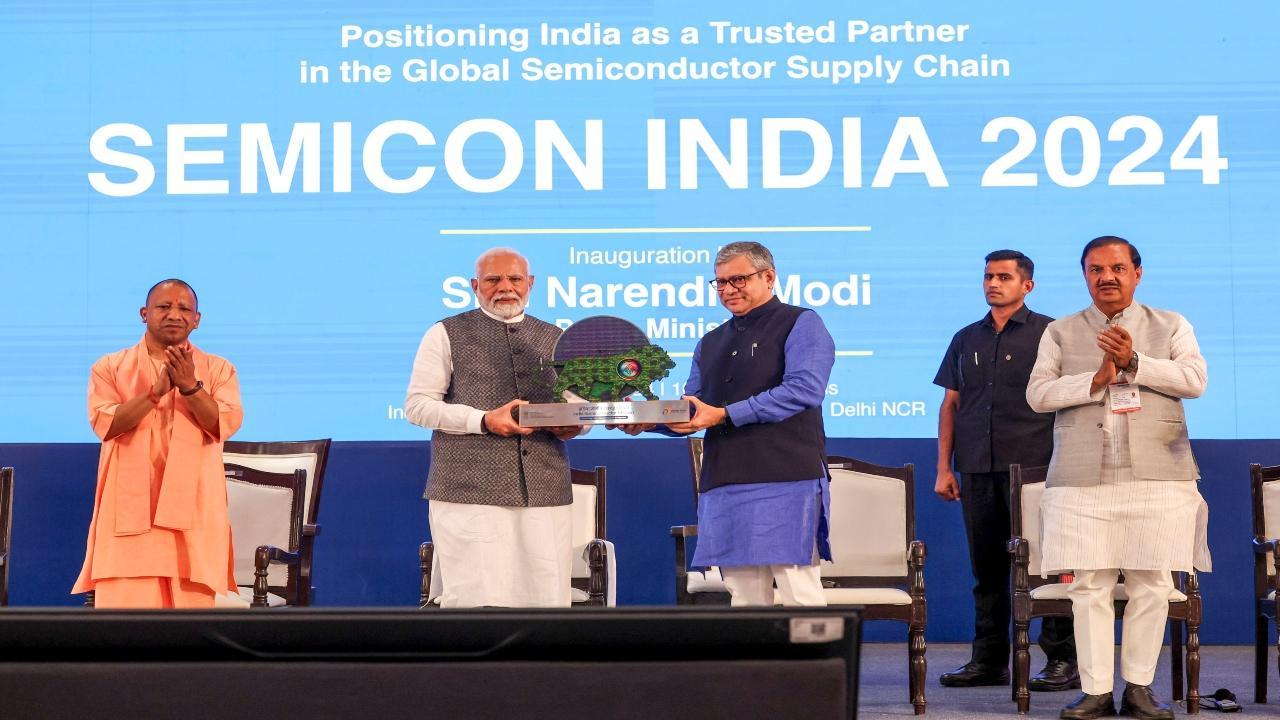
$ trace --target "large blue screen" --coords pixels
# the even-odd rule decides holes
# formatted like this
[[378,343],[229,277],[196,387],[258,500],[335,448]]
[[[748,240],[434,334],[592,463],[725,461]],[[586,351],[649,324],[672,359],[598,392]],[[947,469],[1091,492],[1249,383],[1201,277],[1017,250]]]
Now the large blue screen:
[[930,384],[952,333],[986,312],[980,288],[983,254],[1004,247],[1023,250],[1038,264],[1032,309],[1059,317],[1090,303],[1077,260],[1083,243],[1096,235],[1121,234],[1142,249],[1146,270],[1138,300],[1184,313],[1194,325],[1209,366],[1209,391],[1188,407],[1193,438],[1250,438],[1279,436],[1275,200],[1280,183],[1277,9],[1274,4],[976,3],[543,3],[479,0],[466,3],[248,2],[4,3],[4,112],[0,114],[0,437],[6,442],[89,441],[84,394],[91,361],[139,339],[142,294],[157,279],[177,275],[197,287],[205,320],[192,341],[238,365],[247,410],[242,438],[422,439],[400,416],[404,391],[418,340],[432,322],[472,306],[466,283],[478,252],[502,244],[527,254],[536,277],[530,311],[561,325],[602,313],[627,317],[678,356],[678,368],[655,390],[677,398],[697,337],[727,317],[707,285],[716,248],[736,240],[760,240],[777,255],[783,299],[816,309],[833,333],[839,351],[826,406],[827,434],[836,437],[929,437],[942,391]]

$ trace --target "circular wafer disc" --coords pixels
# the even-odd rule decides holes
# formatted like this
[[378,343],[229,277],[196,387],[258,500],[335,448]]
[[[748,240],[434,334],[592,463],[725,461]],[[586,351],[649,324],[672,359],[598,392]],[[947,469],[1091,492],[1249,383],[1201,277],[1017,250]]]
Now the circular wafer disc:
[[[627,320],[612,316],[592,316],[576,322],[563,332],[553,351],[553,364],[558,374],[564,373],[568,367],[572,373],[580,370],[582,363],[573,364],[569,361],[620,356],[616,362],[599,362],[591,374],[592,388],[574,384],[565,392],[574,400],[621,401],[640,391],[641,382],[646,388],[653,378],[646,379],[644,363],[641,356],[627,353],[651,345],[649,339],[641,329]],[[614,391],[619,380],[623,382],[620,393]],[[666,369],[660,374],[665,377]]]

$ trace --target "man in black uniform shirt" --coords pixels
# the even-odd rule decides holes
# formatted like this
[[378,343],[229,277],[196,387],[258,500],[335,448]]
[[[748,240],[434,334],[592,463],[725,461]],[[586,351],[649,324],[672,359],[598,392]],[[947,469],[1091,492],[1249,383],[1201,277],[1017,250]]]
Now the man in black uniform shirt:
[[[960,330],[953,338],[933,383],[946,389],[939,416],[938,462],[935,492],[945,501],[961,500],[975,584],[975,632],[970,663],[940,676],[941,685],[955,687],[1007,684],[1010,649],[1010,560],[1005,546],[1010,536],[1008,467],[1014,463],[1029,467],[1048,464],[1052,454],[1054,415],[1033,413],[1024,396],[1042,334],[1052,318],[1032,312],[1025,304],[1025,297],[1033,288],[1034,263],[1019,251],[1001,250],[987,254],[983,285],[989,312],[983,319]],[[1080,687],[1071,618],[1045,618],[1038,641],[1048,660],[1044,669],[1030,680],[1031,690],[1058,690]],[[954,468],[965,477],[962,485],[951,468],[954,455]]]

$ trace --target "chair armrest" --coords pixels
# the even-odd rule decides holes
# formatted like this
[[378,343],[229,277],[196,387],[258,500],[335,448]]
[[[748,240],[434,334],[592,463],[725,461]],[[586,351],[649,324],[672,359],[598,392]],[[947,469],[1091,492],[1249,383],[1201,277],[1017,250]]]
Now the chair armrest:
[[925,552],[924,541],[912,541],[906,548],[906,569],[910,578],[911,588],[910,595],[918,593],[923,597],[924,591],[924,557],[929,554]]
[[282,564],[292,566],[301,565],[302,557],[300,553],[291,552],[269,545],[263,545],[258,547],[255,553],[255,572],[261,570],[265,573],[268,567],[272,563]]
[[1258,562],[1262,560],[1264,555],[1269,552],[1273,554],[1274,573],[1270,574],[1271,585],[1277,592],[1277,604],[1280,608],[1280,540],[1275,539],[1263,540],[1255,537],[1252,541],[1252,545],[1255,556],[1257,556]]
[[313,537],[319,534],[320,530],[320,524],[312,524],[304,523],[301,530],[303,536]]
[[[1029,565],[1030,543],[1024,537],[1014,536],[1007,543],[1007,551],[1011,555],[1012,573],[1012,583],[1015,605],[1027,600],[1021,596],[1028,596],[1030,588]],[[1025,609],[1029,613],[1029,603]]]
[[423,542],[419,548],[419,562],[421,574],[420,587],[420,599],[419,608],[425,608],[430,607],[430,581],[432,566],[434,558],[434,548],[432,542]]
[[909,594],[912,598],[910,619],[908,623],[913,632],[917,632],[922,640],[927,617],[924,568],[927,555],[927,549],[925,543],[919,540],[914,540],[909,543],[908,556]]
[[926,544],[920,540],[912,540],[908,547],[908,564],[914,570],[923,570],[927,553]]
[[596,538],[590,541],[585,548],[585,554],[589,570],[588,591],[588,605],[604,607],[607,603],[608,581],[608,544],[604,540]]
[[697,525],[672,526],[669,531],[675,543],[674,564],[676,605],[692,604],[692,599],[687,590],[688,578],[687,538],[697,537]]

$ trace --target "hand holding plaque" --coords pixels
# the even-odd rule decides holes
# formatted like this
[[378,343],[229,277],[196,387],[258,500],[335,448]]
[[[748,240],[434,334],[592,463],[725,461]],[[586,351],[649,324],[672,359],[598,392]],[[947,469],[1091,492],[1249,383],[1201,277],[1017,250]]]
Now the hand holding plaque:
[[[640,329],[623,319],[609,316],[595,316],[575,323],[562,335],[555,348],[552,361],[557,377],[553,389],[560,402],[522,405],[518,408],[519,424],[524,427],[543,427],[604,424],[615,425],[653,424],[688,421],[690,415],[688,403],[682,400],[662,401],[648,389],[651,384],[666,377],[675,364],[664,349],[651,343]],[[628,399],[637,392],[648,400],[635,402]]]
[[694,396],[684,396],[684,400],[688,401],[694,408],[694,415],[686,422],[674,422],[669,425],[670,430],[682,434],[690,434],[724,423],[727,416],[727,409],[706,404]]

